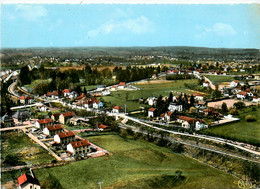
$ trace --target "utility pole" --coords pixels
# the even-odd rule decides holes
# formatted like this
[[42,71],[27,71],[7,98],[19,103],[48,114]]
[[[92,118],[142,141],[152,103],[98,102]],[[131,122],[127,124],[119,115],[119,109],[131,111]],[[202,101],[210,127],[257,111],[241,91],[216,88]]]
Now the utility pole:
[[98,183],[100,187],[100,189],[101,189],[101,185],[103,182],[104,181],[99,181]]

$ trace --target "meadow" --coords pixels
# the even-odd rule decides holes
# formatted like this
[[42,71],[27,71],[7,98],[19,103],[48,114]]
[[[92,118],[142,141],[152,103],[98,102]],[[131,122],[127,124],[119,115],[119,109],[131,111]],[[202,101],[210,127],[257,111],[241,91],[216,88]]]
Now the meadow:
[[[256,111],[251,111],[253,110],[249,107],[247,108],[239,111],[239,116],[241,120],[237,122],[232,123],[221,126],[214,127],[204,130],[203,133],[211,135],[215,135],[221,137],[235,140],[252,144],[260,146],[260,108],[257,108]],[[245,120],[245,116],[250,114],[256,117],[256,121],[252,122],[248,122]]]
[[165,96],[169,96],[169,95],[171,91],[175,91],[189,93],[186,89],[185,84],[184,86],[185,83],[190,84],[194,84],[198,83],[196,79],[192,79],[190,80],[179,80],[166,82],[165,83],[163,79],[162,82],[143,84],[137,84],[133,85],[135,86],[141,89],[142,90],[132,91],[118,91],[114,92],[109,96],[103,96],[102,99],[106,104],[107,107],[110,107],[114,105],[118,105],[122,107],[126,104],[126,107],[127,111],[131,111],[135,110],[140,109],[140,106],[144,107],[148,107],[148,106],[144,104],[140,104],[138,101],[139,98],[146,98],[156,96],[154,97],[159,97],[160,95]]
[[[88,137],[90,141],[108,150],[113,154],[105,157],[96,158],[74,162],[65,166],[41,169],[35,170],[36,175],[40,181],[42,186],[48,185],[50,182],[50,178],[54,178],[56,182],[64,188],[72,189],[76,188],[81,189],[87,188],[90,189],[99,187],[98,182],[103,180],[102,188],[184,188],[236,188],[237,185],[235,184],[236,178],[223,172],[186,157],[180,154],[173,153],[170,149],[157,146],[156,145],[145,141],[130,139],[125,139],[117,135],[105,135],[101,136]],[[182,171],[183,179],[176,179],[176,170]]]
[[211,75],[205,75],[205,77],[206,77],[211,81],[215,83],[227,82],[231,82],[231,81],[235,80],[233,76],[225,76]]

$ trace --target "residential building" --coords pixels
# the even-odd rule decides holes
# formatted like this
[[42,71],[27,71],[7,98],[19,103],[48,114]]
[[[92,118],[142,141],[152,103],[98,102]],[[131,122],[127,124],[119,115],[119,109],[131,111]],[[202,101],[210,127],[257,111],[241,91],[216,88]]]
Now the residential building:
[[148,111],[148,117],[151,117],[149,118],[154,117],[155,117],[155,113],[156,109],[154,108],[149,108]]
[[111,87],[110,91],[112,91],[112,92],[117,90],[117,85],[115,85]]
[[42,130],[46,127],[48,126],[52,126],[53,125],[53,121],[51,119],[47,118],[48,119],[43,119],[35,121],[34,126],[39,129]]
[[51,92],[47,92],[47,95],[45,96],[52,98],[57,98],[55,99],[59,98],[59,94],[58,89],[57,91]]
[[93,108],[98,109],[98,108],[102,108],[103,107],[103,103],[101,101],[97,101],[97,100],[93,102]]
[[70,90],[68,89],[64,89],[62,92],[64,97],[65,97],[69,96],[70,92]]
[[82,154],[86,154],[91,151],[90,150],[89,148],[91,144],[89,141],[85,139],[85,140],[70,142],[67,146],[67,152],[73,155],[80,154],[78,155]]
[[204,123],[204,121],[199,119],[195,119],[190,117],[184,116],[178,116],[177,118],[177,122],[181,123],[183,125],[181,126],[188,129],[193,128],[200,128]]
[[98,130],[101,131],[109,131],[110,129],[110,127],[102,124],[99,124],[98,126]]
[[204,81],[203,83],[203,87],[209,87],[210,86],[208,81]]
[[56,114],[52,114],[51,118],[54,122],[58,122],[59,120],[59,115],[60,117],[61,113],[54,113]]
[[239,83],[239,81],[235,80],[230,83],[230,87],[237,87]]
[[58,125],[48,126],[43,129],[43,134],[50,136],[53,136],[57,134],[58,133],[59,133],[63,132],[63,128],[60,124],[56,124]]
[[111,90],[105,89],[104,90],[103,89],[101,93],[102,95],[103,96],[110,95],[111,94],[110,91]]
[[23,104],[32,104],[33,102],[33,97],[29,96],[21,96],[20,99],[20,103]]
[[101,91],[105,89],[107,87],[103,85],[98,85],[96,91]]
[[19,110],[12,116],[15,120],[16,119],[19,121],[24,121],[29,119],[30,117],[31,116],[29,111],[19,111]]
[[258,103],[259,101],[260,103],[260,98],[256,96],[254,96],[252,102]]
[[173,102],[169,104],[168,110],[172,112],[176,112],[174,111],[181,112],[183,109],[183,105],[181,104],[175,103]]
[[77,100],[80,100],[85,97],[85,94],[83,92],[81,95],[77,97]]
[[1,119],[1,125],[2,129],[4,127],[11,127],[15,126],[15,123],[13,117],[11,115],[5,114]]
[[204,100],[204,96],[201,94],[196,93],[194,94],[193,95],[195,100],[198,101],[203,101]]
[[70,123],[75,126],[78,125],[87,125],[89,120],[89,119],[81,117],[73,117],[70,119]]
[[246,91],[242,91],[237,93],[237,98],[240,99],[244,100],[247,96],[247,92]]
[[114,106],[112,110],[112,113],[120,113],[120,110],[123,110],[123,108],[119,106]]
[[31,175],[27,173],[25,173],[18,177],[18,183],[19,187],[17,188],[22,189],[39,189],[41,188],[40,184],[38,180],[35,176],[32,170],[30,168],[31,174]]
[[155,97],[150,97],[147,99],[148,105],[152,106],[156,104],[157,98]]
[[54,136],[54,141],[58,144],[67,144],[71,142],[75,141],[75,136],[74,132],[70,131],[66,132],[58,133],[55,135]]
[[126,87],[126,83],[124,82],[120,82],[118,85],[118,89],[124,89]]
[[59,121],[61,124],[65,124],[67,121],[68,120],[74,116],[76,115],[72,112],[67,112],[65,113],[61,113],[59,116]]

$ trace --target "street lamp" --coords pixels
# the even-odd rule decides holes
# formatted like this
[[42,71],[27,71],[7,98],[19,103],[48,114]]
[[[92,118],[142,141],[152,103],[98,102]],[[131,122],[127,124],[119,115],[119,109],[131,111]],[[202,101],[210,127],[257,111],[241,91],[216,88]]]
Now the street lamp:
[[100,189],[101,189],[101,185],[103,182],[104,181],[99,181],[98,183],[100,187]]

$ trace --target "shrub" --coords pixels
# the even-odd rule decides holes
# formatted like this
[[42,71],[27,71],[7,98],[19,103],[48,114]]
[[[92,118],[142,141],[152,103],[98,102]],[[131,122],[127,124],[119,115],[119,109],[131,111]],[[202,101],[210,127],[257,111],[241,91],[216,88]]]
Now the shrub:
[[251,122],[256,121],[256,117],[252,115],[247,115],[245,118],[245,119],[247,122]]

